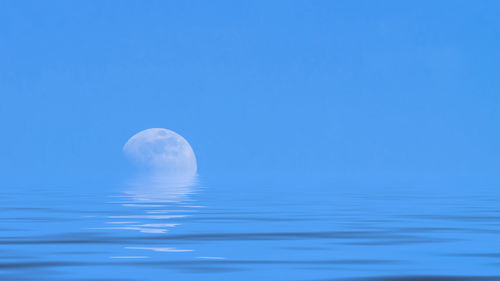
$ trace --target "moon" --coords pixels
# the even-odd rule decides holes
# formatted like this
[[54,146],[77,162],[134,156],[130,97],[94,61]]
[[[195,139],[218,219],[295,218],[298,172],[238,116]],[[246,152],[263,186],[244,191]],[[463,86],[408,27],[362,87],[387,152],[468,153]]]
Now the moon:
[[161,174],[162,176],[180,179],[192,178],[196,176],[197,168],[196,158],[193,150],[187,140],[175,132],[164,128],[151,128],[139,132],[130,138],[123,147],[124,154],[141,168],[155,173],[157,175]]

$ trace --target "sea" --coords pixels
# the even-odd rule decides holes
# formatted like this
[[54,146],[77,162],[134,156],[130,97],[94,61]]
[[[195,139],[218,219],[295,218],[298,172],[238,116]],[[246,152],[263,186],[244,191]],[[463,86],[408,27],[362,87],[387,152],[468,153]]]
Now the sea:
[[486,192],[456,193],[451,186],[444,192],[436,192],[439,187],[424,190],[402,186],[355,186],[316,181],[312,182],[241,180],[200,179],[190,186],[132,188],[126,184],[84,186],[80,185],[40,186],[5,188],[0,191],[0,280],[89,280],[93,281],[204,280],[263,280],[312,281],[319,280],[372,281],[471,281],[500,280],[500,196]]

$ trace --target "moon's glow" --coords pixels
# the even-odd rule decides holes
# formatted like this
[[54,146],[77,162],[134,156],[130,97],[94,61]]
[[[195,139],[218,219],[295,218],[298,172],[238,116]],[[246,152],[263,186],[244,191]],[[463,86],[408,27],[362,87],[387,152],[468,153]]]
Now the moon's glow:
[[180,135],[170,130],[161,128],[150,128],[142,131],[131,137],[123,147],[125,154],[140,167],[170,177],[182,178],[195,177],[197,169],[196,157],[189,143]]

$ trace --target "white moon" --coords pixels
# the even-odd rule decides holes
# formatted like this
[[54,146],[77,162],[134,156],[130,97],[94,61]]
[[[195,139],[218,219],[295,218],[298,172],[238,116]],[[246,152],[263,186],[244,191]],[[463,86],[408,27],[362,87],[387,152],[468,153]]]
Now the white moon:
[[139,166],[153,172],[162,174],[166,176],[172,176],[178,178],[186,178],[196,176],[197,164],[195,154],[189,143],[180,135],[170,130],[161,128],[152,128],[141,131],[130,138],[123,147],[125,154],[134,162]]

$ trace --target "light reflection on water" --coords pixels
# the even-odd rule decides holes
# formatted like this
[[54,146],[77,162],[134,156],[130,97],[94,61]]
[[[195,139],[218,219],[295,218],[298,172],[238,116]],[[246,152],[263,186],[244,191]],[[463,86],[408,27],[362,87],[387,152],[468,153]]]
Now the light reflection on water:
[[155,179],[117,193],[109,193],[97,190],[76,195],[70,189],[32,190],[6,190],[1,195],[0,258],[0,280],[195,280],[199,279],[212,280],[391,280],[398,281],[423,280],[427,281],[440,280],[500,280],[500,250],[497,245],[500,232],[500,210],[496,196],[387,195],[376,193],[348,193],[258,190],[249,188],[204,188],[194,183],[167,188],[161,185],[161,180]]

